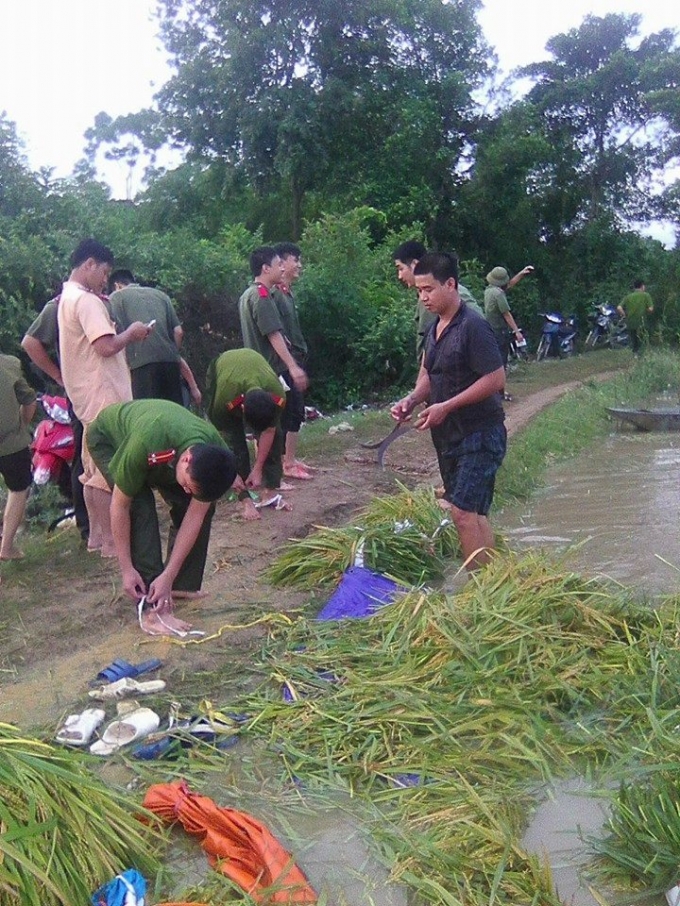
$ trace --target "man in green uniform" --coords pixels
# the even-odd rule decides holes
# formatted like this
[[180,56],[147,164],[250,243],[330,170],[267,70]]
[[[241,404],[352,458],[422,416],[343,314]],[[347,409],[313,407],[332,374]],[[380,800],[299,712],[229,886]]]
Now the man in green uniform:
[[284,277],[280,258],[273,247],[263,246],[254,250],[250,257],[250,264],[253,281],[239,299],[239,314],[244,346],[260,353],[270,365],[277,375],[288,373],[292,384],[302,392],[308,387],[308,378],[303,368],[298,365],[290,349],[290,344],[285,335],[283,321],[272,295],[272,288]]
[[617,310],[621,316],[625,317],[633,354],[638,355],[641,348],[641,333],[644,328],[646,315],[653,312],[653,301],[642,280],[636,280],[633,285],[633,291],[624,297]]
[[0,537],[0,560],[20,559],[24,554],[15,544],[15,537],[24,517],[29,488],[32,480],[30,443],[31,435],[29,426],[35,411],[35,393],[24,378],[19,359],[13,356],[0,354],[0,473],[7,487],[7,497],[2,522],[2,533]]
[[[419,261],[426,253],[426,247],[417,240],[408,240],[397,247],[393,254],[398,279],[408,288],[416,288],[414,270]],[[437,317],[427,310],[418,299],[414,317],[416,325],[416,355],[420,366],[424,345],[425,335]],[[469,289],[459,283],[458,288],[460,299],[471,309],[484,318],[484,312],[478,304]]]
[[[163,616],[162,625],[182,630],[187,626],[172,616],[173,597],[197,597],[201,587],[215,502],[233,484],[236,477],[236,460],[214,427],[176,403],[164,400],[139,400],[105,407],[87,429],[86,440],[94,460],[112,490],[111,524],[125,592],[137,601],[143,596],[155,607],[155,614]],[[154,490],[158,491],[169,507],[171,522],[167,561],[163,562]]]
[[[206,411],[211,421],[222,434],[236,458],[237,470],[246,487],[239,495],[244,504],[244,518],[251,520],[259,518],[259,513],[247,490],[263,486],[260,506],[267,506],[277,497],[277,508],[289,508],[277,493],[282,477],[283,436],[280,423],[286,401],[281,383],[271,367],[259,353],[250,348],[227,350],[209,364],[206,381]],[[249,425],[257,439],[257,453],[252,469],[245,431]]]

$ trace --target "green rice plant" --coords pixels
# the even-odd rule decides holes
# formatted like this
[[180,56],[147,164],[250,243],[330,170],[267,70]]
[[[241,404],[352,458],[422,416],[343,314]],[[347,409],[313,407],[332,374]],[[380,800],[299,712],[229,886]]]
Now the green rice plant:
[[[392,879],[406,884],[425,903],[556,903],[548,870],[523,851],[520,839],[541,785],[579,769],[627,771],[633,757],[653,765],[670,756],[668,727],[678,723],[680,657],[677,651],[678,601],[668,599],[656,612],[632,600],[625,590],[574,574],[534,551],[523,556],[499,555],[454,597],[415,589],[366,619],[342,622],[298,621],[264,654],[272,681],[242,705],[254,718],[246,731],[276,750],[288,777],[316,787],[345,788],[355,797],[369,797],[381,811],[372,831],[392,869]],[[385,519],[401,513],[396,501],[380,502]],[[281,700],[284,685],[293,701]]]
[[417,585],[442,575],[449,559],[459,553],[457,534],[435,499],[433,491],[429,489],[412,492],[401,486],[401,493],[392,496],[375,498],[370,505],[358,513],[353,526],[338,528],[316,527],[314,532],[306,538],[294,541],[283,551],[266,571],[265,576],[273,585],[305,588],[328,587],[337,584],[344,571],[361,556],[365,566],[389,576],[402,583]]
[[621,784],[611,803],[611,815],[606,824],[607,835],[590,843],[598,856],[594,874],[601,880],[619,886],[642,888],[651,893],[660,893],[677,884],[680,876],[680,765],[674,763],[635,781]]
[[93,891],[125,868],[133,866],[145,874],[153,873],[158,867],[155,851],[162,838],[152,826],[142,824],[138,818],[139,809],[125,796],[109,790],[88,771],[76,755],[36,740],[22,737],[16,727],[0,723],[0,903],[7,906],[66,906],[88,902]]

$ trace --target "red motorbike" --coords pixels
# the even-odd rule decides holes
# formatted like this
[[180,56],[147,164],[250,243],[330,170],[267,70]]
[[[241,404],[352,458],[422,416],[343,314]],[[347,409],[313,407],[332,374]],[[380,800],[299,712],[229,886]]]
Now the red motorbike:
[[65,499],[72,503],[71,480],[71,466],[75,453],[74,435],[67,401],[64,397],[40,395],[39,399],[47,417],[40,421],[34,432],[34,437],[31,447],[32,452],[33,480],[35,484],[42,485],[52,482],[58,486]]

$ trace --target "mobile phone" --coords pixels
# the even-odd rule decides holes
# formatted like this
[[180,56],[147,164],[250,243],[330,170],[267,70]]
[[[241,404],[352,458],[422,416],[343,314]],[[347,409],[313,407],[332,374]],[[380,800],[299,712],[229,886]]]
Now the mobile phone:
[[146,326],[149,329],[153,328],[156,322],[156,319],[153,319],[147,323]]

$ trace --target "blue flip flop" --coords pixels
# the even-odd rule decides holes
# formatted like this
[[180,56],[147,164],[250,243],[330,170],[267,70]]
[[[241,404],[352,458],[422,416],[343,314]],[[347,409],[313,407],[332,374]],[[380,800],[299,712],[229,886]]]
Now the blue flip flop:
[[[133,757],[143,760],[154,760],[162,758],[177,758],[183,749],[191,748],[198,742],[208,743],[221,750],[225,750],[237,744],[239,739],[237,730],[229,734],[224,734],[220,730],[221,722],[211,722],[208,718],[201,716],[195,716],[173,723],[162,735],[157,734],[152,738],[134,748],[131,753]],[[242,723],[248,718],[243,715],[228,715],[236,723]]]
[[162,662],[158,659],[153,659],[134,665],[122,659],[116,659],[108,666],[100,671],[95,679],[113,682],[126,677],[135,678],[144,673],[157,669],[162,666]]

